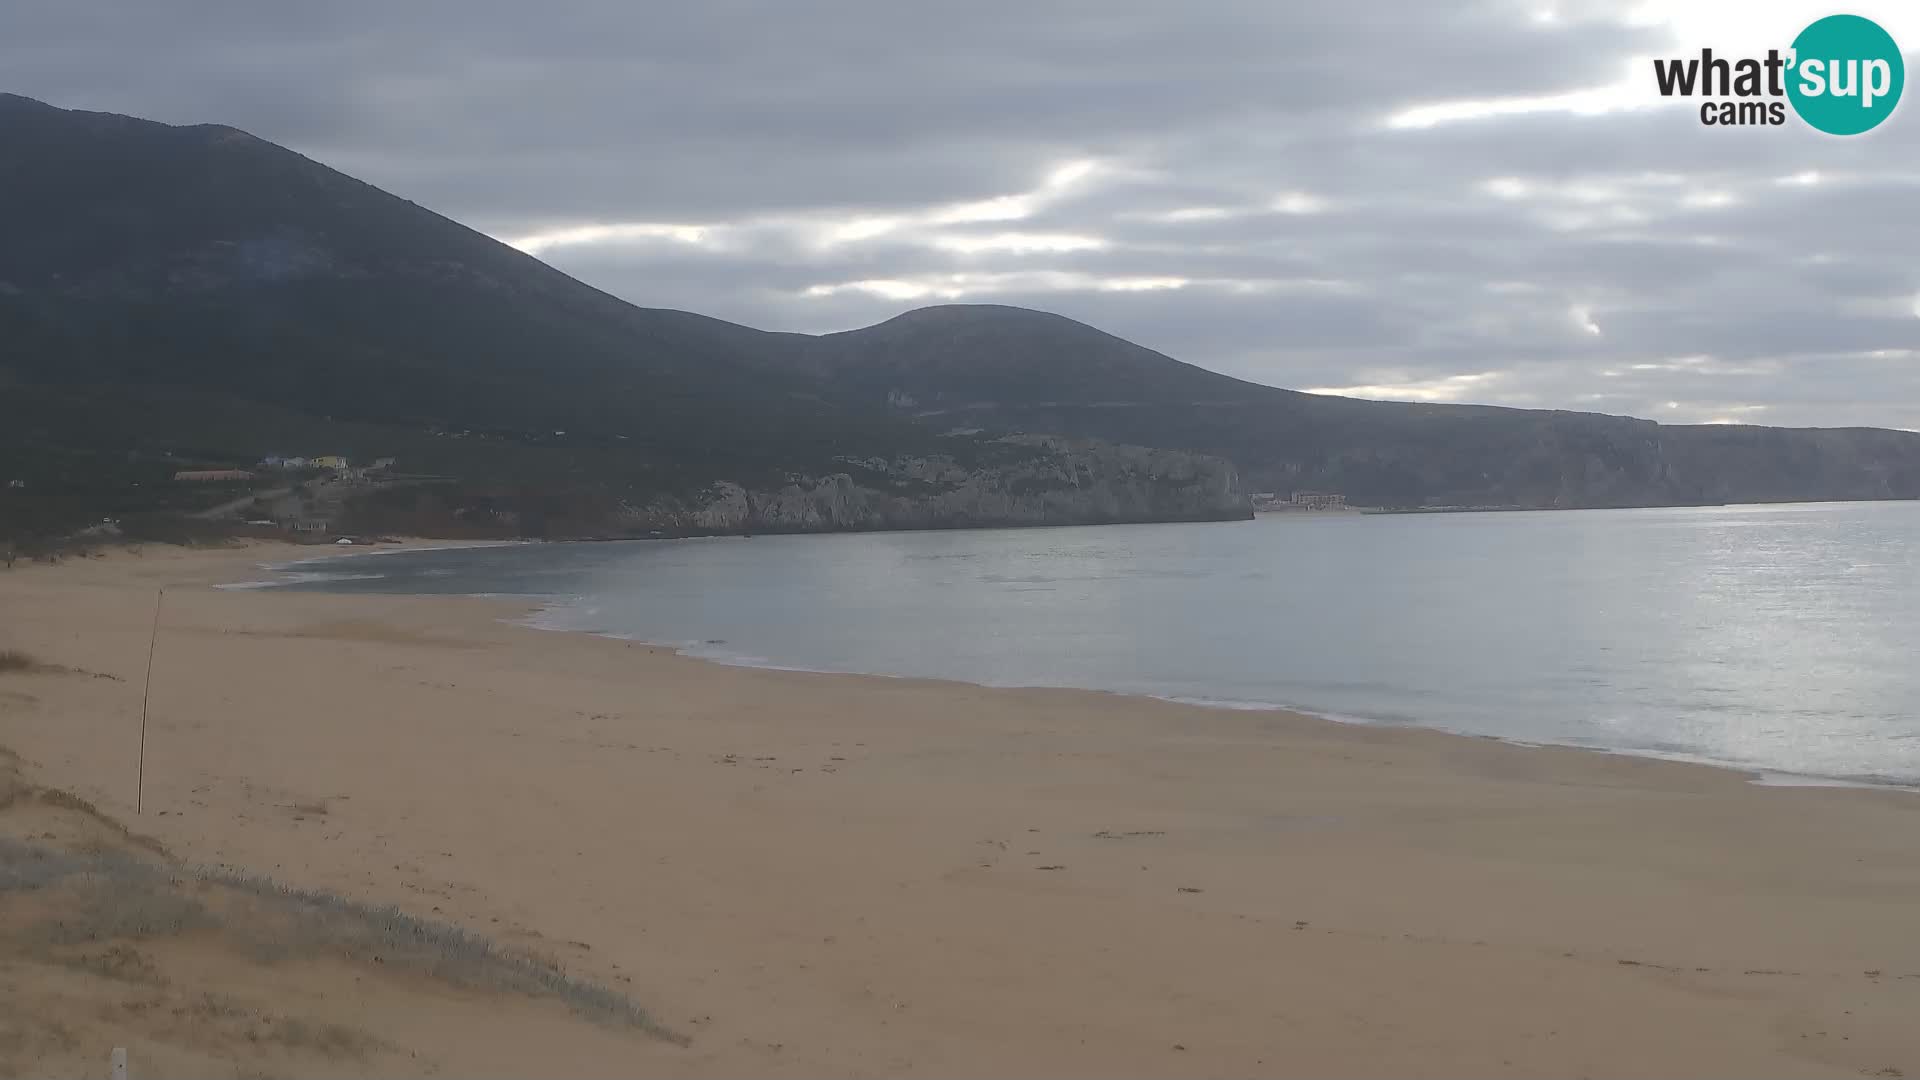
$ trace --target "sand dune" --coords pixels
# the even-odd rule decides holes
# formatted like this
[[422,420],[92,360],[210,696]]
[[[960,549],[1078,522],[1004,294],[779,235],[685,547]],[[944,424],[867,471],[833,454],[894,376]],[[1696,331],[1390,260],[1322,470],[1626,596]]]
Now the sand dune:
[[[625,991],[686,1046],[607,1026],[525,995],[350,981],[350,966],[262,977],[246,955],[206,961],[175,939],[145,948],[155,963],[206,964],[195,984],[379,1040],[363,1059],[272,1049],[273,1057],[175,1046],[160,1028],[126,1027],[137,1049],[186,1073],[211,1060],[281,1073],[404,1072],[726,1075],[1894,1076],[1920,1074],[1920,938],[1910,929],[1920,894],[1920,797],[1884,791],[1760,788],[1725,770],[1066,691],[1030,691],[716,667],[636,644],[514,627],[514,606],[486,600],[214,591],[272,553],[149,551],[0,573],[0,643],[69,670],[0,673],[0,735],[35,784],[71,789],[192,864],[233,867],[453,924],[560,959],[570,974]],[[45,965],[5,976],[6,1015],[87,1014],[82,1049],[25,1050],[0,1033],[0,1063],[34,1073],[89,1060],[120,1014],[82,999]],[[132,814],[141,680],[156,587],[169,586],[153,681],[145,815]]]

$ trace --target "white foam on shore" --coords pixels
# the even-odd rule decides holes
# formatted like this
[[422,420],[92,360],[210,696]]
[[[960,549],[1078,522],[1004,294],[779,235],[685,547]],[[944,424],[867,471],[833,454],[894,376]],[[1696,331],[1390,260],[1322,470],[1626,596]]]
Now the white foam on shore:
[[[1175,704],[1239,711],[1284,711],[1303,712],[1307,711],[1296,707],[1263,702],[1176,695],[1149,694],[1142,696]],[[1369,723],[1355,717],[1352,722]]]
[[1773,772],[1760,772],[1751,777],[1749,782],[1758,786],[1800,788],[1839,788],[1904,791],[1916,791],[1915,787],[1891,782],[1877,783],[1864,781]]
[[[378,573],[348,574],[327,574],[308,572],[285,572],[282,578],[217,584],[212,587],[219,590],[242,590],[263,589],[310,582],[383,579],[389,575]],[[273,567],[262,567],[269,570]]]
[[[556,621],[562,611],[568,604],[577,603],[582,597],[541,597],[542,602],[535,610],[511,622],[534,629],[547,631],[595,633],[599,636],[616,637],[621,635],[608,634],[579,627],[563,625]],[[489,594],[497,597],[506,594]],[[630,637],[622,640],[635,640]]]
[[528,546],[544,543],[538,540],[497,540],[493,541],[469,541],[453,543],[417,546],[376,545],[370,546],[356,545],[353,551],[329,551],[325,554],[279,563],[261,564],[262,569],[279,570],[348,559],[506,547]]
[[[1305,707],[1273,706],[1338,723],[1378,727],[1383,726],[1432,731],[1452,736],[1485,739],[1525,749],[1561,749],[1594,752],[1616,756],[1708,767],[1745,774],[1748,783],[1765,787],[1844,788],[1920,793],[1920,784],[1892,779],[1841,777],[1796,773],[1764,768],[1751,763],[1677,751],[1568,742],[1546,742],[1465,730],[1456,727],[1397,720],[1386,720],[1335,713]],[[1165,698],[1167,700],[1210,707],[1223,707],[1203,699]]]
[[[314,582],[379,579],[389,575],[378,573],[356,574],[325,574],[303,569],[348,559],[536,544],[543,541],[525,540],[455,542],[444,545],[399,547],[389,546],[350,551],[330,551],[325,554],[294,560],[255,564],[255,568],[279,575],[275,578],[216,584],[212,588],[223,590],[251,590]],[[428,576],[439,576],[430,571]]]
[[1590,750],[1617,756],[1658,760],[1730,770],[1746,774],[1747,782],[1757,786],[1791,788],[1846,788],[1920,793],[1920,785],[1891,778],[1836,777],[1810,773],[1795,773],[1685,752],[1578,744],[1543,744],[1547,746],[1567,745],[1574,749]]
[[604,636],[637,641],[657,647],[670,648],[680,655],[725,666],[810,674],[853,675],[864,677],[896,679],[916,677],[891,674],[780,663],[769,658],[724,647],[724,643],[708,641],[684,641],[666,642],[616,634],[599,634]]
[[565,627],[542,623],[535,616],[517,621],[535,629],[574,632],[672,650],[677,655],[723,666],[809,674],[852,675],[868,678],[912,678],[907,676],[777,663],[766,657],[724,648],[707,641],[665,641],[636,635]]

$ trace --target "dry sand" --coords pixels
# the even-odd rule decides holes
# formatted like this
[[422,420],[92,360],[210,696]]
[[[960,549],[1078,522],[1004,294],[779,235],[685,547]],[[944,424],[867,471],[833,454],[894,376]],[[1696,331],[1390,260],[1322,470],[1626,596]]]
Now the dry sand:
[[[152,550],[0,573],[0,642],[73,672],[0,675],[0,735],[37,783],[70,788],[192,862],[229,865],[446,920],[563,958],[570,972],[624,989],[690,1046],[607,1029],[537,1002],[320,979],[253,982],[402,1048],[379,1071],[693,1075],[1356,1076],[1920,1076],[1920,795],[1888,791],[1762,788],[1720,769],[1101,695],[724,668],[632,643],[515,627],[516,607],[496,601],[209,590],[279,553]],[[155,587],[168,585],[153,684],[144,815],[132,813],[140,689]],[[58,989],[14,974],[4,988],[15,1007]]]

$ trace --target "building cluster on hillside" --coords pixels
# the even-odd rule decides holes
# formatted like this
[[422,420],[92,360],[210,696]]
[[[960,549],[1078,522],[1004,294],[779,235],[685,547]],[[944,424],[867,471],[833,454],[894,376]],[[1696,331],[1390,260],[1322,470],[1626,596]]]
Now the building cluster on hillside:
[[1343,511],[1348,509],[1345,496],[1339,493],[1298,491],[1286,496],[1271,492],[1253,493],[1250,497],[1253,509],[1258,512],[1328,511]]
[[371,464],[356,468],[346,456],[328,454],[310,457],[272,455],[262,459],[260,466],[264,469],[278,471],[299,471],[311,469],[332,471],[341,478],[364,478],[371,473],[384,473],[391,470],[397,460],[392,457],[376,458]]
[[[312,470],[331,472],[335,479],[348,481],[380,479],[391,471],[397,459],[391,457],[376,458],[370,465],[356,467],[343,455],[326,454],[312,457],[271,455],[262,459],[256,468],[260,472],[302,472]],[[177,471],[172,478],[179,482],[220,482],[253,480],[257,471],[241,469],[193,469]]]

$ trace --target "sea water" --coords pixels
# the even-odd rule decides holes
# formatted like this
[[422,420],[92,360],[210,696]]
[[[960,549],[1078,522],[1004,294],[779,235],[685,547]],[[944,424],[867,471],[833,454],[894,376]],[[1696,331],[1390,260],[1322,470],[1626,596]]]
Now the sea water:
[[984,685],[1081,687],[1243,708],[1289,707],[1355,720],[1724,763],[1771,774],[1920,784],[1920,502],[1423,515],[1285,514],[1245,522],[518,545],[308,561],[279,568],[284,588],[536,597],[539,626],[640,638],[727,663],[960,680]]

